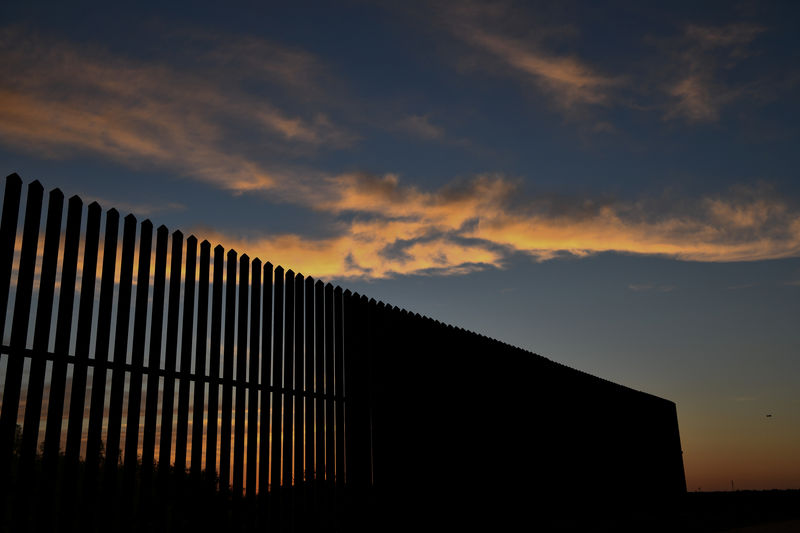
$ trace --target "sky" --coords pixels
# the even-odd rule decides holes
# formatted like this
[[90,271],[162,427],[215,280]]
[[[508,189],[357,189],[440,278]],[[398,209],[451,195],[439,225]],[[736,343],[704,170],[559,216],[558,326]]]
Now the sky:
[[290,2],[63,3],[11,2],[0,7],[0,170],[138,216],[428,316],[508,342],[567,365],[677,402],[688,490],[800,488],[800,151],[800,7],[792,2],[534,2]]

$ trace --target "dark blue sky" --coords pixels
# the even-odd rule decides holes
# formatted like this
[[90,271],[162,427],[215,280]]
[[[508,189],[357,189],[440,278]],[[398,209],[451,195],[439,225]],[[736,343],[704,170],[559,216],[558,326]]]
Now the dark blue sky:
[[0,164],[6,171],[164,223],[447,322],[490,335],[611,380],[674,400],[678,405],[689,488],[725,489],[733,478],[738,488],[800,487],[800,396],[795,390],[800,371],[800,180],[797,175],[800,114],[800,18],[794,2],[645,3],[417,2],[356,2],[129,4],[6,2],[0,8]]

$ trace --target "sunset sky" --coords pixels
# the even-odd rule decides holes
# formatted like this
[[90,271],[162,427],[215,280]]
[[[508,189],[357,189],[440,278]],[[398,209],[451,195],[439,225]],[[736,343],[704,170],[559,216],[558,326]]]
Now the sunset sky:
[[677,402],[688,490],[800,488],[800,17],[800,5],[790,2],[692,2],[552,2],[274,2],[270,8],[256,3],[136,3],[124,8],[112,4],[12,2],[0,4],[0,172],[32,180],[177,229],[416,312],[508,342],[567,365]]

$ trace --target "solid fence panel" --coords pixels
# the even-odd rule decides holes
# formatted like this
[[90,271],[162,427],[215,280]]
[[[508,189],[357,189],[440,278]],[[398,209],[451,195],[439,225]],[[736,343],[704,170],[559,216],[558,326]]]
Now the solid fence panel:
[[[186,241],[185,275],[183,297],[183,322],[181,330],[181,350],[180,371],[178,389],[178,407],[175,446],[175,472],[179,475],[184,475],[186,468],[189,410],[190,384],[191,363],[194,356],[193,346],[194,332],[194,320],[197,250],[197,238],[191,235]],[[195,382],[195,386],[202,385],[202,383]]]
[[266,496],[269,486],[270,438],[270,398],[275,394],[270,379],[272,367],[272,351],[271,346],[273,331],[272,295],[273,289],[273,265],[268,262],[264,266],[263,272],[262,321],[262,344],[260,368],[260,377],[261,391],[260,402],[259,463],[259,477],[258,490],[260,494]]
[[[197,319],[195,343],[194,372],[196,378],[194,384],[192,429],[191,463],[190,467],[192,475],[196,478],[201,474],[202,468],[204,432],[205,396],[206,381],[208,377],[206,362],[208,340],[209,292],[210,243],[205,239],[200,246],[200,264],[198,276],[197,297]],[[208,387],[210,392],[214,390],[210,381]]]
[[369,345],[371,366],[370,367],[370,425],[371,429],[370,438],[371,470],[370,483],[372,487],[378,487],[381,483],[378,473],[380,472],[383,460],[382,451],[382,443],[384,439],[385,421],[390,419],[384,418],[384,396],[387,385],[385,366],[387,360],[392,356],[390,345],[388,341],[389,334],[387,326],[389,319],[390,308],[382,302],[375,303],[371,300],[370,307],[371,319]]
[[119,213],[114,209],[110,209],[106,213],[105,235],[104,239],[97,326],[95,344],[94,364],[86,445],[86,466],[87,478],[91,479],[96,473],[99,466],[102,443],[101,435],[105,406],[105,398],[111,326],[119,221]]
[[211,483],[216,487],[218,442],[218,414],[220,387],[220,369],[222,325],[223,279],[225,253],[222,246],[217,245],[214,249],[213,279],[210,340],[208,373],[209,379],[209,392],[207,414],[206,445],[206,461],[205,466],[207,475]]
[[7,465],[14,445],[15,429],[18,413],[24,365],[24,351],[27,347],[27,337],[33,287],[33,282],[39,237],[39,229],[43,197],[43,189],[39,181],[33,181],[28,187],[16,293],[14,303],[9,355],[6,370],[2,409],[0,416],[0,461]]
[[23,469],[30,474],[35,458],[40,426],[46,366],[55,288],[55,282],[61,233],[61,222],[63,211],[63,194],[59,189],[55,189],[48,195],[48,208],[45,229],[44,244],[34,327],[33,350],[29,372],[23,426],[21,457]]
[[345,306],[345,378],[348,401],[346,405],[346,441],[348,446],[346,456],[347,482],[351,489],[361,501],[370,485],[370,464],[371,460],[370,445],[369,398],[369,340],[371,321],[368,299],[364,295],[352,294],[350,314]]
[[221,412],[220,443],[219,466],[220,489],[225,491],[229,488],[231,480],[231,451],[233,396],[232,384],[233,380],[236,315],[236,263],[237,253],[231,249],[227,254],[225,324],[223,363],[222,399]]
[[[250,302],[250,335],[249,364],[247,385],[248,395],[247,450],[246,492],[248,497],[254,496],[257,489],[258,455],[259,448],[258,444],[259,396],[259,369],[261,338],[261,285],[262,265],[260,259],[253,259],[252,264],[252,284]],[[262,394],[267,395],[266,390],[262,390]]]
[[139,255],[137,271],[137,279],[133,338],[132,342],[131,371],[129,381],[129,395],[126,425],[125,458],[126,486],[134,481],[133,475],[137,465],[139,445],[139,431],[144,364],[145,343],[146,339],[148,303],[149,296],[153,225],[148,219],[140,224]]
[[234,443],[233,480],[233,494],[240,497],[243,491],[244,463],[245,456],[244,449],[246,414],[246,383],[247,363],[249,273],[250,265],[248,255],[244,254],[240,257],[239,266],[238,295],[238,319],[236,361],[236,403]]
[[80,230],[83,204],[79,196],[69,198],[65,234],[65,242],[61,277],[54,349],[54,356],[48,404],[44,446],[44,467],[50,477],[55,476],[61,440],[63,422],[67,372],[67,359],[73,322],[73,309],[80,237]]
[[348,506],[351,511],[346,514],[346,526],[360,530],[368,526],[368,513],[357,510],[368,510],[369,503],[370,473],[371,464],[369,406],[369,340],[371,321],[368,298],[357,293],[351,295],[349,309],[346,291],[344,300],[345,384],[347,399],[345,406],[345,438],[346,444],[345,457],[346,483],[348,487]]
[[172,433],[173,425],[178,333],[181,298],[180,294],[183,245],[183,234],[176,230],[172,235],[172,240],[169,279],[169,291],[166,344],[164,354],[164,377],[160,433],[159,456],[159,473],[163,480],[169,472],[172,452]]
[[94,303],[101,214],[101,207],[94,201],[88,208],[85,234],[77,329],[76,333],[75,362],[73,366],[72,386],[71,386],[65,455],[71,467],[75,467],[79,461],[84,419],[86,389],[88,374],[88,362],[92,330],[92,318]]
[[121,422],[124,397],[125,369],[128,342],[132,295],[132,278],[134,262],[134,253],[136,241],[136,218],[132,215],[127,215],[124,220],[122,251],[120,269],[120,280],[118,284],[117,311],[117,316],[112,371],[112,378],[108,413],[105,466],[113,481],[120,453],[121,429]]
[[161,224],[156,233],[156,249],[150,327],[150,339],[147,364],[147,386],[145,402],[145,413],[142,444],[142,466],[148,482],[154,465],[159,387],[160,379],[158,373],[160,369],[161,359],[166,279],[166,265],[169,233],[167,228]]

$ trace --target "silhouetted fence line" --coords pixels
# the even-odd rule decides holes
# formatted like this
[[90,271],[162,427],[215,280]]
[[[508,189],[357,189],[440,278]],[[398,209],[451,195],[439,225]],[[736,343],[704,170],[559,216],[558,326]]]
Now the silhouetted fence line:
[[[73,196],[67,203],[58,188],[50,192],[45,203],[43,186],[30,183],[22,206],[22,181],[16,174],[6,177],[0,230],[0,294],[3,376],[2,411],[0,415],[0,475],[14,473],[21,483],[40,467],[52,494],[58,487],[103,487],[109,492],[121,482],[126,494],[140,486],[139,506],[146,505],[149,484],[162,487],[188,476],[234,497],[257,501],[258,517],[251,525],[275,530],[358,527],[358,516],[341,509],[384,505],[414,493],[436,499],[430,480],[470,487],[501,485],[511,479],[509,465],[526,475],[534,470],[531,456],[573,447],[577,432],[540,406],[561,397],[560,383],[598,392],[599,403],[653,419],[640,421],[636,440],[650,447],[635,466],[624,466],[626,482],[646,479],[634,472],[644,465],[667,492],[685,490],[674,404],[589,376],[509,345],[399,309],[290,270],[182,234],[119,213]],[[529,417],[558,437],[558,447],[526,436],[520,427]],[[619,461],[622,456],[611,444],[600,446],[606,460]],[[567,414],[582,410],[567,397],[557,407]],[[539,482],[555,483],[554,471],[539,467]],[[612,427],[628,435],[623,420]],[[23,411],[21,441],[17,428]],[[41,467],[36,466],[41,443]]]

